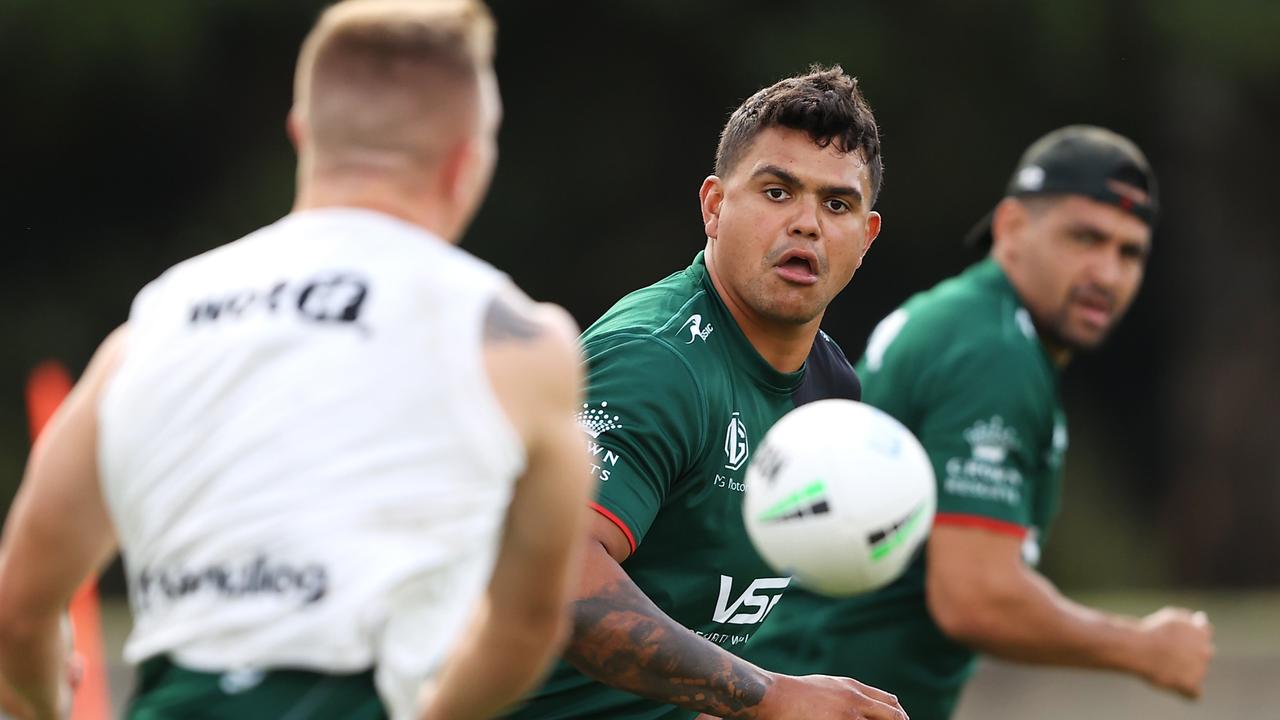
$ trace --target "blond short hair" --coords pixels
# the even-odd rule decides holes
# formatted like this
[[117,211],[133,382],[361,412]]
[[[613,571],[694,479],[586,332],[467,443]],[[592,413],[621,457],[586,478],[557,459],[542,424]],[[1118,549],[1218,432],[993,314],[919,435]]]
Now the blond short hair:
[[322,14],[302,46],[296,70],[294,112],[307,129],[310,142],[318,152],[349,149],[429,154],[445,128],[462,129],[474,123],[464,99],[475,96],[479,74],[491,68],[494,42],[494,24],[490,12],[480,0],[346,0],[333,5]]

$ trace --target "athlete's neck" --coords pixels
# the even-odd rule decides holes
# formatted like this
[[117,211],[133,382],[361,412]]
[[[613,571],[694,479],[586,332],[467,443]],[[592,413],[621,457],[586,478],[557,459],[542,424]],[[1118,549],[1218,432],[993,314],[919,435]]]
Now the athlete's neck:
[[1072,358],[1073,354],[1072,348],[1065,344],[1050,339],[1048,335],[1042,329],[1038,328],[1037,331],[1040,336],[1041,342],[1053,365],[1060,371],[1066,368]]
[[449,215],[443,202],[438,201],[429,194],[411,191],[408,184],[374,174],[344,173],[318,176],[299,180],[299,189],[293,208],[294,212],[313,209],[343,207],[373,210],[421,227],[431,233],[452,243],[456,243],[456,235],[448,219]]
[[805,324],[783,323],[766,318],[743,302],[721,282],[711,257],[708,252],[704,257],[713,286],[748,341],[762,358],[777,371],[787,373],[799,371],[810,353],[820,325],[822,314]]

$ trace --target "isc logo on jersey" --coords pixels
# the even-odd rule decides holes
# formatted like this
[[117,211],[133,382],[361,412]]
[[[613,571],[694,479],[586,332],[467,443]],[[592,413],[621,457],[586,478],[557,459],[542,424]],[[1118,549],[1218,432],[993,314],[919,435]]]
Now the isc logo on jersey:
[[721,575],[719,593],[712,620],[719,623],[750,625],[761,622],[779,601],[791,581],[791,577],[771,578],[756,578],[732,601],[734,580],[731,576]]
[[705,327],[702,324],[702,316],[699,314],[692,314],[681,327],[682,332],[686,330],[690,333],[690,338],[685,344],[691,344],[696,340],[701,339],[704,343],[707,338],[714,330],[713,326],[708,322]]

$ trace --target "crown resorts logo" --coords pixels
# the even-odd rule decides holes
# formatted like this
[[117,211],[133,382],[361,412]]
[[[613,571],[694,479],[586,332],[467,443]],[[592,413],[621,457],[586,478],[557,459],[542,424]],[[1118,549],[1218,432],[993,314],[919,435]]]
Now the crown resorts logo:
[[724,448],[727,458],[725,468],[732,470],[739,470],[745,463],[749,455],[749,447],[746,428],[740,417],[738,412],[734,412],[726,430]]
[[997,414],[988,421],[978,421],[964,431],[964,436],[971,447],[971,451],[973,459],[995,464],[1003,463],[1011,450],[1017,449],[1020,444],[1015,430],[1005,425],[1001,417]]
[[576,414],[576,420],[582,429],[594,439],[608,431],[622,427],[618,415],[611,415],[607,410],[608,402],[601,402],[598,408],[592,408],[589,404],[584,403],[581,410]]

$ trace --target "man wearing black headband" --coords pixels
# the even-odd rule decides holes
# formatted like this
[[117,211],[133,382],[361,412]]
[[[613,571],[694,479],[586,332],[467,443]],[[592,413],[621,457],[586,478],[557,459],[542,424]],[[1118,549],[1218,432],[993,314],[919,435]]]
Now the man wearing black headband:
[[899,580],[877,593],[833,601],[793,590],[749,646],[751,660],[786,672],[849,675],[895,693],[914,720],[948,719],[980,651],[1015,661],[1125,671],[1187,697],[1198,697],[1212,652],[1212,629],[1203,613],[1168,607],[1141,619],[1105,613],[1071,602],[1033,568],[1058,505],[1061,462],[1067,445],[1067,429],[1059,395],[1058,376],[1076,351],[1098,347],[1127,309],[1141,285],[1158,205],[1155,178],[1143,154],[1131,141],[1103,128],[1071,125],[1038,139],[1023,155],[1000,202],[968,235],[969,243],[991,243],[990,255],[964,272],[912,298],[878,325],[857,368],[865,401],[895,415],[919,437],[933,461],[938,483],[938,517],[926,550]]

